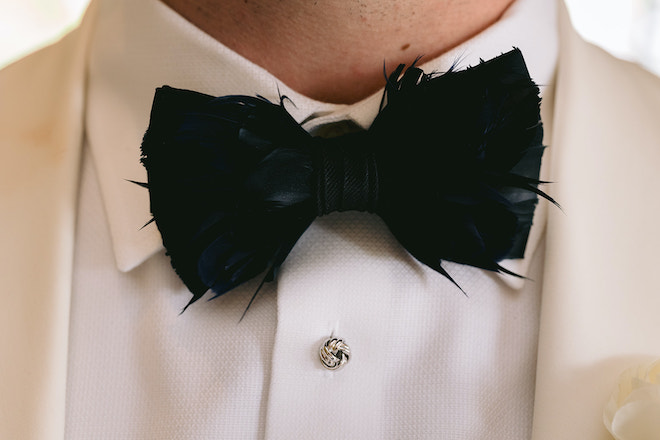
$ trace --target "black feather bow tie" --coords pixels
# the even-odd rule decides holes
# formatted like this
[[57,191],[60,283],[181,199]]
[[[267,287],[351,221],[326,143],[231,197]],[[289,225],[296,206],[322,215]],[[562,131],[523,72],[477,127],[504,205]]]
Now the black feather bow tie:
[[379,214],[395,237],[416,259],[452,280],[441,264],[443,259],[498,272],[510,273],[497,263],[504,258],[522,258],[538,195],[553,200],[537,188],[543,148],[539,90],[529,76],[521,52],[517,49],[466,70],[426,74],[417,67],[400,65],[388,79],[380,111],[370,128],[331,139],[310,136],[286,111],[283,97],[278,105],[258,96],[213,96],[165,87],[156,90],[149,127],[142,143],[142,161],[147,170],[151,210],[174,268],[193,295],[191,304],[211,288],[218,296],[265,271],[264,281],[272,280],[294,245],[315,218],[334,211],[359,210]]

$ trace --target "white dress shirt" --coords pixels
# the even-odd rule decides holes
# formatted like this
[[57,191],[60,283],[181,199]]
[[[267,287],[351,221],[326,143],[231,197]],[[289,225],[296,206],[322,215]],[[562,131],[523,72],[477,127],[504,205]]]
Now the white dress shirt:
[[[524,260],[507,261],[503,265],[535,281],[525,281],[447,262],[444,266],[467,293],[467,297],[442,276],[418,263],[398,244],[378,217],[364,213],[334,214],[317,219],[299,241],[284,264],[276,282],[265,285],[243,321],[238,322],[260,280],[254,280],[213,301],[200,301],[180,315],[191,296],[172,270],[154,224],[141,228],[150,218],[147,190],[126,180],[146,181],[138,149],[148,121],[154,89],[164,84],[211,94],[259,94],[277,102],[280,92],[293,101],[286,109],[309,130],[347,118],[366,128],[378,111],[381,92],[352,105],[325,104],[302,96],[263,69],[218,43],[157,0],[102,2],[90,53],[86,132],[76,244],[70,338],[66,428],[67,439],[194,439],[241,438],[305,439],[329,435],[338,438],[528,439],[531,431],[543,247],[543,227],[547,205],[540,202]],[[465,67],[519,46],[525,56],[530,72],[550,105],[557,50],[554,0],[518,0],[495,25],[453,50],[422,65],[425,70],[446,70],[458,58]],[[319,345],[332,334],[346,339],[353,356],[344,368],[333,373],[322,368],[318,355]],[[546,129],[551,122],[544,107]]]

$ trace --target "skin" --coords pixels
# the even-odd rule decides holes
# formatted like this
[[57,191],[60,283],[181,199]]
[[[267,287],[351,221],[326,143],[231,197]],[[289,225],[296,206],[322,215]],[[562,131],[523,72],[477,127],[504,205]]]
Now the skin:
[[420,55],[431,59],[462,43],[497,21],[514,0],[400,0],[394,1],[372,0],[161,0],[189,21],[226,46],[269,71],[295,90],[317,100],[336,103],[353,103],[379,90],[384,84],[383,61],[390,72],[399,63],[409,64]]

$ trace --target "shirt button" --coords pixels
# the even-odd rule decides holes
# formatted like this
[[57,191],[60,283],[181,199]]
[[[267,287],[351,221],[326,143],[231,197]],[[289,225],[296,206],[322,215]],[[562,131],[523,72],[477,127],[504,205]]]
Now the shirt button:
[[336,370],[344,366],[348,362],[350,355],[350,347],[342,340],[344,339],[330,337],[320,346],[320,359],[323,366],[327,369],[332,370]]

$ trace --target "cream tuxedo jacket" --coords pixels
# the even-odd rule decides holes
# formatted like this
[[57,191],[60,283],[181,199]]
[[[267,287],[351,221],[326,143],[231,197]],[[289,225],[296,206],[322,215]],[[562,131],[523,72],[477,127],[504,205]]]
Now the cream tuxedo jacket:
[[[551,210],[548,221],[533,440],[602,440],[610,438],[602,423],[602,409],[621,369],[648,358],[660,357],[660,278],[658,272],[660,241],[660,143],[660,80],[637,66],[617,60],[581,40],[572,28],[563,5],[560,14],[560,56],[554,107],[553,149],[551,169],[554,196],[562,203],[563,211]],[[93,3],[82,25],[58,43],[0,71],[0,277],[2,281],[2,305],[0,313],[0,439],[63,439],[72,261],[79,162],[83,129],[86,47],[94,13]]]

